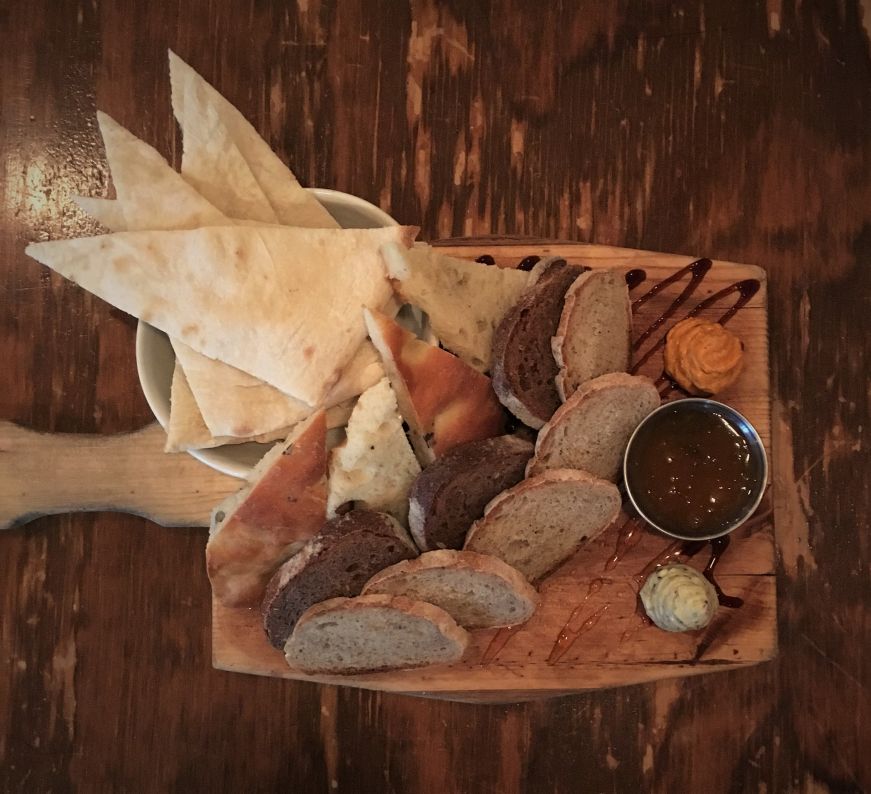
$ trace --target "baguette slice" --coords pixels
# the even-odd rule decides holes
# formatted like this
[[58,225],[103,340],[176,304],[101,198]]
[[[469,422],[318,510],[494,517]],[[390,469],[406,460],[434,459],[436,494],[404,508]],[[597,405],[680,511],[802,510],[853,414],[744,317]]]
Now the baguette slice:
[[464,549],[495,556],[516,568],[530,581],[538,580],[571,556],[585,543],[600,535],[618,516],[621,505],[620,493],[615,485],[580,471],[555,469],[519,483],[490,502],[483,517],[471,527]]
[[506,435],[488,439],[465,443],[454,448],[423,470],[414,481],[409,494],[409,528],[416,544],[421,550],[462,549],[467,531],[474,521],[482,516],[487,503],[500,493],[523,479],[526,466],[534,451],[533,443],[510,435]]
[[535,456],[527,466],[527,476],[533,476],[547,469],[580,469],[602,478],[614,481],[618,478],[622,465],[623,455],[630,436],[639,423],[660,404],[661,398],[655,386],[648,378],[621,373],[610,373],[591,380],[579,388],[560,408],[540,432],[536,444]]
[[210,535],[206,548],[207,569],[214,596],[225,606],[242,606],[256,604],[263,595],[265,585],[274,572],[303,542],[316,534],[326,519],[326,442],[327,424],[325,411],[319,411],[301,427],[296,437],[274,447],[255,467],[248,485],[219,504],[212,513]]
[[326,523],[319,534],[307,542],[300,551],[284,563],[268,583],[261,607],[267,638],[277,648],[282,648],[301,615],[311,606],[326,599],[359,595],[366,582],[381,569],[415,556],[417,552],[406,532],[390,515],[364,510],[353,510]]
[[421,469],[405,434],[397,408],[396,398],[386,377],[361,395],[349,419],[344,443],[332,450],[329,467],[328,516],[333,517],[342,505],[350,501],[370,509],[388,512],[404,525],[408,516],[408,490]]
[[363,310],[369,335],[380,355],[394,391],[403,417],[410,427],[412,443],[423,466],[459,444],[500,434],[504,428],[505,415],[487,377],[470,367],[457,357],[420,339],[380,312]]
[[560,369],[555,381],[560,398],[564,401],[583,383],[606,373],[627,371],[630,363],[632,315],[628,289],[623,273],[607,269],[598,269],[586,272],[577,278],[567,292],[558,330],[552,340],[552,351],[556,362]]
[[535,612],[537,605],[537,593],[519,572],[498,558],[469,551],[440,550],[429,552],[414,560],[400,562],[376,574],[364,587],[363,594],[401,595],[433,604],[448,612],[460,626],[469,629],[491,628],[518,625],[528,620]]
[[285,645],[285,658],[291,667],[310,673],[347,674],[367,673],[453,663],[461,660],[469,641],[469,635],[443,610],[430,604],[398,596],[370,595],[356,598],[336,598],[313,606],[300,619],[293,634]]
[[562,259],[546,259],[538,262],[529,276],[534,283],[505,315],[494,333],[492,356],[492,371],[493,387],[501,403],[527,426],[538,429],[549,419],[560,404],[555,378],[559,370],[551,349],[551,339],[556,334],[561,317],[565,293],[584,269],[582,265],[570,265]]
[[493,331],[506,313],[518,300],[528,284],[529,274],[518,270],[483,265],[479,263],[447,256],[428,246],[420,245],[408,250],[395,246],[385,246],[384,253],[388,273],[402,299],[426,311],[434,333],[445,347],[474,369],[484,372],[490,369]]

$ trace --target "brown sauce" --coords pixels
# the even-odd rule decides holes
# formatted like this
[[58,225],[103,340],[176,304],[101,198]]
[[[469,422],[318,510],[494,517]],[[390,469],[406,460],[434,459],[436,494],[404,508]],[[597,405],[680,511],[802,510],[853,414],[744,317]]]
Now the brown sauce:
[[508,643],[523,627],[522,623],[521,625],[500,628],[493,636],[481,659],[481,664],[486,664],[495,661],[498,656]]
[[641,511],[658,526],[681,536],[704,538],[727,530],[738,518],[757,492],[761,473],[746,440],[727,418],[718,412],[684,403],[676,406],[674,410],[663,410],[640,428],[632,444],[632,454],[627,464],[627,484]]

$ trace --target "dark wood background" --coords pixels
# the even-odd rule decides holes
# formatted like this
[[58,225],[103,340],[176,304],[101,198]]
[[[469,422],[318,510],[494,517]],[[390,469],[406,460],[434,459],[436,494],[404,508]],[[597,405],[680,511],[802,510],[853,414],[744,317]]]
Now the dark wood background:
[[713,792],[871,789],[871,558],[869,453],[871,340],[871,66],[867,28],[856,0],[556,3],[358,0],[290,3],[262,0],[6,0],[0,4],[0,149],[3,158],[0,242],[0,416],[39,430],[109,433],[137,428],[151,419],[137,383],[133,354],[134,322],[23,257],[26,241],[84,234],[95,228],[69,204],[72,194],[110,195],[109,179],[93,113],[105,110],[179,164],[179,141],[170,110],[166,49],[172,47],[241,108],[307,184],[347,190],[374,201],[404,222],[421,224],[424,239],[487,234],[531,235],[647,248],[761,264],[770,273],[775,493],[779,537],[780,657],[754,669],[513,706],[461,705],[227,674],[210,669],[208,585],[202,562],[206,531],[161,529],[140,518],[106,514],[46,518],[0,536],[0,787],[3,791],[128,790],[251,790],[389,792],[632,791]]

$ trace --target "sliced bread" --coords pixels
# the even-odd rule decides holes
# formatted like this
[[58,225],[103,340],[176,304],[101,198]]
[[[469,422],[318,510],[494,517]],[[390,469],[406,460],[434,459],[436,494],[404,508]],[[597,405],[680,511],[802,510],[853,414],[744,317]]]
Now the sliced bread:
[[535,475],[547,469],[581,469],[601,478],[616,481],[620,473],[624,452],[630,436],[639,423],[660,404],[661,398],[655,386],[648,378],[621,373],[610,373],[586,382],[564,403],[540,432],[536,444],[535,456],[528,465],[527,476]]
[[537,606],[537,593],[520,572],[496,557],[469,551],[440,550],[426,553],[414,560],[400,562],[376,574],[364,587],[363,594],[377,594],[400,595],[434,604],[449,613],[460,626],[469,629],[490,628],[522,624],[533,615]]
[[467,531],[474,521],[482,516],[487,503],[500,493],[523,479],[525,468],[534,451],[533,443],[510,435],[506,435],[462,444],[452,449],[422,471],[414,481],[409,494],[409,528],[416,544],[422,550],[462,548]]
[[498,557],[521,572],[530,581],[538,580],[575,553],[582,545],[598,536],[617,518],[621,505],[620,493],[615,485],[580,471],[555,469],[523,481],[491,501],[482,518],[472,525],[464,549]]
[[551,349],[551,339],[557,332],[562,312],[565,293],[585,268],[580,265],[569,265],[564,259],[544,259],[536,265],[530,275],[535,282],[505,315],[494,333],[492,355],[492,371],[493,387],[501,403],[521,421],[532,428],[540,428],[561,404],[554,380],[559,370]]
[[302,425],[285,443],[276,445],[255,467],[248,485],[219,504],[212,512],[210,534],[206,549],[207,569],[214,596],[225,606],[245,606],[257,603],[262,597],[266,583],[278,567],[305,541],[315,535],[324,523],[326,515],[327,422],[325,412],[319,411]]
[[390,515],[364,510],[353,510],[328,522],[317,536],[308,541],[299,552],[285,562],[268,583],[261,607],[266,633],[271,643],[277,648],[282,648],[300,616],[312,605],[330,598],[358,595],[367,581],[378,571],[402,560],[413,558],[417,553],[405,531]]
[[409,488],[420,470],[420,466],[406,437],[397,408],[396,398],[386,377],[361,395],[348,421],[345,441],[331,451],[329,467],[329,490],[327,504],[328,516],[333,517],[339,508],[349,502],[374,510],[382,510],[391,514],[404,525],[407,521]]
[[552,352],[559,369],[555,382],[560,398],[564,401],[583,383],[605,373],[626,371],[630,365],[632,315],[628,289],[624,275],[620,272],[608,269],[589,270],[577,278],[566,293],[564,305],[558,329],[552,340]]
[[411,438],[420,461],[424,466],[460,443],[496,436],[503,431],[506,416],[491,386],[490,379],[466,364],[453,354],[425,342],[381,313],[365,310],[364,314],[370,338],[380,354],[403,417],[409,426]]
[[430,604],[398,596],[370,595],[356,598],[336,598],[313,606],[300,619],[292,635],[284,647],[286,660],[291,667],[310,673],[333,674],[358,674],[453,663],[461,660],[469,641],[469,635],[443,610]]
[[479,263],[447,256],[426,245],[417,245],[410,250],[396,246],[385,246],[384,253],[388,274],[401,298],[426,312],[433,331],[445,347],[477,370],[483,372],[489,370],[493,332],[509,308],[515,304],[527,286],[529,274],[518,270],[485,266]]

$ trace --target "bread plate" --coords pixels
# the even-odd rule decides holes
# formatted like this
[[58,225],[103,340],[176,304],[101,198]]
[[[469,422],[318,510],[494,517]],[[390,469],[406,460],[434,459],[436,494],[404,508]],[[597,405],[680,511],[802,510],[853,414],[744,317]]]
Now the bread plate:
[[[139,321],[137,328],[136,353],[137,370],[145,398],[155,417],[164,429],[168,426],[170,409],[170,392],[175,356],[167,335],[147,323]],[[320,201],[343,228],[378,228],[398,225],[396,221],[380,208],[356,196],[330,189],[310,188],[310,192]],[[250,442],[244,444],[228,445],[207,449],[189,451],[192,456],[219,472],[244,479],[272,444]]]

